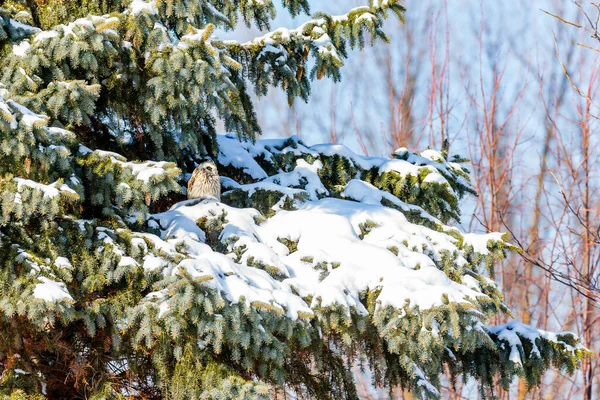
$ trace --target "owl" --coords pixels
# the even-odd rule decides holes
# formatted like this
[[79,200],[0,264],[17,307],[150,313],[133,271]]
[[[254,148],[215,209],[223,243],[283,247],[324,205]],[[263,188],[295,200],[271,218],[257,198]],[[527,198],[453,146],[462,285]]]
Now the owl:
[[188,199],[200,199],[210,197],[214,197],[219,200],[221,196],[221,188],[220,181],[216,165],[211,161],[205,161],[198,165],[193,172],[191,178],[188,183],[187,195]]

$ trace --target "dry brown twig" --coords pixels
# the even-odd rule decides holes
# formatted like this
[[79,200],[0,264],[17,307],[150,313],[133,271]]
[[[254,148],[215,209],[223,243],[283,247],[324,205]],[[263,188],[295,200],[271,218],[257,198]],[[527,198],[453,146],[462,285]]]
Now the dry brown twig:
[[[562,264],[567,267],[568,274],[560,271],[553,266],[559,261],[555,259],[550,262],[545,261],[538,255],[532,255],[513,232],[500,213],[498,213],[503,226],[510,234],[514,243],[522,250],[518,253],[525,262],[540,268],[550,275],[554,280],[574,290],[581,295],[590,300],[597,306],[600,306],[600,288],[597,281],[591,278],[580,274],[578,268],[574,268],[574,263],[568,255],[563,254],[564,260]],[[568,209],[574,216],[581,226],[590,234],[595,244],[600,244],[600,226],[594,230],[585,224],[578,210],[574,209],[566,195],[558,178],[552,171],[548,171],[554,179],[559,188],[559,192],[562,197],[564,202]],[[568,228],[571,233],[578,235],[576,232]],[[576,274],[573,277],[571,273]]]
[[[579,21],[575,22],[570,21],[563,18],[558,15],[551,13],[545,10],[540,10],[544,13],[553,17],[566,24],[583,30],[590,33],[591,37],[599,41],[600,43],[600,33],[599,29],[600,17],[600,5],[593,3],[591,3],[598,11],[595,22],[590,18],[588,14],[579,3],[574,2],[587,20],[590,26],[588,27],[580,23]],[[553,32],[553,38],[556,51],[556,56],[562,68],[564,73],[572,87],[579,95],[589,100],[594,107],[600,110],[600,106],[599,106],[577,86],[571,77],[566,66],[561,59],[556,36]],[[600,50],[578,42],[572,41],[574,43],[579,46],[600,52]],[[600,119],[597,115],[593,114],[589,115],[596,119]]]

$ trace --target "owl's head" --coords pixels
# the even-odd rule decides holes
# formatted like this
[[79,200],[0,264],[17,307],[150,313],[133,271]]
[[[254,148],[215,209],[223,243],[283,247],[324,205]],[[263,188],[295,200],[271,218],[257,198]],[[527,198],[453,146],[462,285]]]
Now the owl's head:
[[214,162],[210,160],[208,160],[199,164],[197,168],[198,169],[204,170],[207,174],[217,174],[217,168]]

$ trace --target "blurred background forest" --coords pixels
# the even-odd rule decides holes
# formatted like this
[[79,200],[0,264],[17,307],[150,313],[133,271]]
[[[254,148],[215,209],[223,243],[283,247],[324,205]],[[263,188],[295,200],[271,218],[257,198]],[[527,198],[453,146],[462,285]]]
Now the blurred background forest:
[[[352,53],[342,71],[342,82],[335,84],[326,80],[316,82],[308,105],[298,101],[289,108],[284,92],[274,91],[256,102],[264,137],[297,135],[307,143],[335,142],[345,144],[359,154],[388,155],[400,146],[412,149],[440,148],[446,139],[451,153],[472,159],[472,178],[480,195],[467,201],[460,224],[468,231],[509,231],[524,253],[514,254],[499,268],[496,277],[516,318],[543,329],[575,331],[595,354],[599,355],[600,307],[600,138],[599,43],[595,28],[599,10],[589,2],[579,4],[565,0],[516,0],[499,2],[484,0],[408,0],[405,24],[390,20],[385,28],[392,42]],[[574,375],[548,372],[543,386],[529,391],[516,381],[511,392],[499,392],[499,398],[600,399],[600,359],[588,359]],[[312,10],[335,14],[363,4],[364,0],[315,1]],[[449,382],[445,396],[452,399],[477,398],[476,388],[467,382],[458,382],[455,390]],[[273,27],[297,27],[307,16],[293,20],[282,11]],[[364,398],[387,398],[386,394],[372,391],[365,376]],[[257,33],[236,31],[222,36],[253,37]]]

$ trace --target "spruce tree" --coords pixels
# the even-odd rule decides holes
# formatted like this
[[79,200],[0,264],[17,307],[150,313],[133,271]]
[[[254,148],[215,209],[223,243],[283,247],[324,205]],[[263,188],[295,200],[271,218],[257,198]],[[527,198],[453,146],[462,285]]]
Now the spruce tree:
[[[361,157],[340,145],[308,146],[296,138],[262,141],[250,94],[265,95],[272,86],[286,91],[290,104],[297,98],[308,101],[312,80],[326,77],[337,81],[350,48],[364,48],[366,41],[388,40],[381,27],[387,16],[402,18],[404,9],[398,0],[372,1],[339,17],[317,12],[297,29],[270,29],[276,10],[270,0],[11,0],[1,2],[0,173],[0,395],[12,398],[98,398],[254,399],[289,393],[301,398],[356,399],[357,395],[353,366],[370,371],[374,385],[390,389],[399,385],[423,399],[439,397],[441,375],[476,378],[483,396],[491,395],[495,383],[507,388],[516,376],[535,386],[550,366],[572,372],[588,352],[571,333],[550,333],[514,322],[499,326],[488,325],[494,315],[511,315],[493,278],[494,264],[513,249],[503,234],[469,235],[449,225],[460,218],[460,199],[475,194],[462,158],[429,149],[419,154],[401,148],[389,158]],[[209,156],[217,162],[222,177],[223,199],[185,200],[185,184],[197,162]],[[240,25],[254,26],[267,33],[246,43],[218,39],[219,33]],[[310,13],[308,0],[283,0],[283,6],[293,17]],[[230,134],[216,135],[219,121]]]

